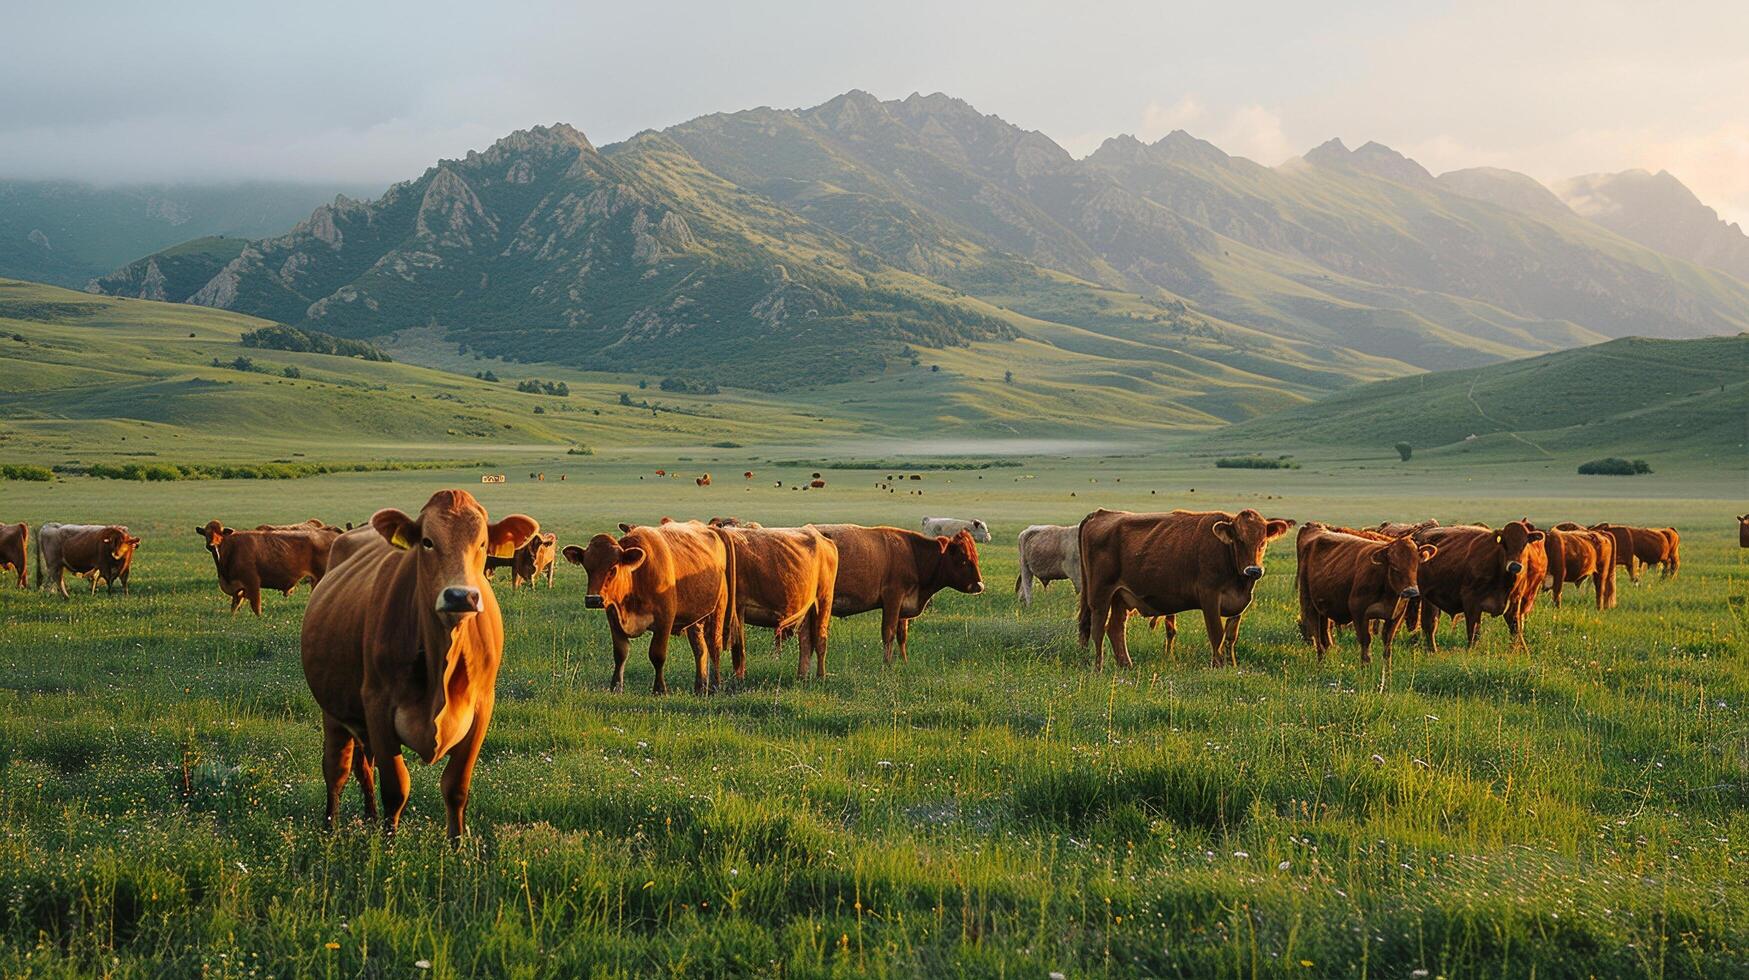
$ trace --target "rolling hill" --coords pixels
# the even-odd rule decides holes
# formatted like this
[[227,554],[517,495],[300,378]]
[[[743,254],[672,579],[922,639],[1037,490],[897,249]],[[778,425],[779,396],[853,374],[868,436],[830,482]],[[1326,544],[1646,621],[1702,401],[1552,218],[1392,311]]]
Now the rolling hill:
[[1423,374],[1353,387],[1318,401],[1230,426],[1202,442],[1272,452],[1318,447],[1340,447],[1358,452],[1389,455],[1395,442],[1410,442],[1416,456],[1467,453],[1576,461],[1604,455],[1680,459],[1743,470],[1749,462],[1749,335],[1681,340],[1630,338],[1479,368]]
[[[436,325],[446,340],[492,354],[600,370],[659,371],[768,390],[875,377],[908,359],[907,348],[946,350],[1025,339],[1170,370],[1232,372],[1293,397],[1416,370],[1469,366],[1633,335],[1698,336],[1749,329],[1749,284],[1631,242],[1562,208],[1529,212],[1491,199],[1498,178],[1440,180],[1385,146],[1327,143],[1281,169],[1260,167],[1179,132],[1152,144],[1117,137],[1080,161],[1049,140],[942,94],[887,101],[853,91],[809,110],[760,109],[708,116],[599,149],[570,126],[536,127],[434,168],[373,201],[335,201],[283,236],[253,242],[190,297],[190,301],[359,338]],[[102,287],[141,296],[149,265]]]

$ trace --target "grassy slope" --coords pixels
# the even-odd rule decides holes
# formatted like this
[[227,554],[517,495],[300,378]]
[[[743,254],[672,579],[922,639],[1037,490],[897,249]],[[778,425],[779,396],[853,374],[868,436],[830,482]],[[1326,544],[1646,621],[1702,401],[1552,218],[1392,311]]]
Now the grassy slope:
[[[30,974],[405,973],[427,960],[433,975],[891,975],[1416,976],[1728,976],[1749,943],[1749,805],[1740,755],[1749,689],[1743,629],[1725,603],[1744,586],[1727,500],[1649,499],[1708,491],[1662,478],[1613,500],[1564,497],[1621,488],[1523,470],[1461,488],[1437,472],[1394,479],[1385,498],[1368,474],[1214,472],[1169,455],[1055,463],[977,474],[931,475],[911,503],[840,473],[825,494],[639,479],[667,456],[568,461],[568,482],[478,488],[493,513],[530,512],[569,543],[620,520],[732,512],[774,523],[839,519],[908,523],[934,512],[987,515],[999,542],[984,549],[986,596],[942,595],[912,631],[910,664],[882,669],[875,617],[835,621],[829,680],[799,684],[754,630],[748,688],[710,700],[652,697],[640,640],[624,696],[603,691],[610,661],[602,618],[581,608],[578,570],[561,568],[556,590],[501,595],[508,639],[497,710],[474,785],[471,842],[457,853],[442,843],[437,771],[417,766],[403,835],[390,846],[356,824],[322,833],[318,721],[298,667],[297,634],[308,592],[268,598],[265,618],[229,617],[191,525],[203,521],[356,520],[378,506],[416,507],[430,491],[473,474],[364,474],[304,480],[292,494],[229,483],[130,486],[91,479],[6,488],[4,519],[122,519],[146,537],[130,597],[61,599],[0,589],[0,895],[0,974]],[[1274,514],[1357,523],[1385,518],[1623,520],[1683,528],[1686,563],[1676,583],[1621,584],[1621,608],[1600,614],[1582,600],[1532,614],[1533,656],[1509,653],[1502,625],[1490,619],[1477,651],[1400,649],[1387,694],[1345,637],[1327,664],[1318,665],[1294,629],[1292,550],[1278,542],[1240,642],[1241,672],[1211,671],[1193,615],[1171,661],[1140,623],[1131,626],[1138,671],[1092,675],[1072,636],[1073,595],[1059,583],[1025,612],[1011,598],[1013,533],[1032,521],[1070,521],[1095,505],[1136,508],[1261,505]],[[353,786],[341,813],[360,813]]]
[[1213,439],[1249,447],[1340,446],[1385,450],[1397,441],[1454,454],[1578,457],[1617,455],[1689,460],[1741,471],[1745,461],[1745,419],[1749,419],[1749,335],[1680,341],[1629,338],[1499,365],[1406,377],[1348,389],[1316,402],[1233,426]]

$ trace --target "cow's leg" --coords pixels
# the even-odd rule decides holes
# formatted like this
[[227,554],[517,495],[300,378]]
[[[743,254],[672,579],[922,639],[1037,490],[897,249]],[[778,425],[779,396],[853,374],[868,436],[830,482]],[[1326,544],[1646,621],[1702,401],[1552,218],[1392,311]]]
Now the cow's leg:
[[910,618],[900,617],[897,627],[897,643],[901,661],[908,662],[908,637]]
[[1165,635],[1164,644],[1164,656],[1169,660],[1173,657],[1178,633],[1175,614],[1170,614],[1161,617]]
[[1205,626],[1211,649],[1211,666],[1218,667],[1223,665],[1222,655],[1225,642],[1225,624],[1216,607],[1206,607],[1202,610],[1205,621]]
[[1564,570],[1550,570],[1552,601],[1554,606],[1559,609],[1562,604],[1562,593],[1565,582]]
[[1437,648],[1435,636],[1437,629],[1440,612],[1432,604],[1424,599],[1418,602],[1419,624],[1429,654],[1437,654]]
[[1304,636],[1314,647],[1318,662],[1322,664],[1332,643],[1332,639],[1329,620],[1313,607],[1302,611],[1301,627]]
[[[1357,603],[1350,606],[1350,613],[1352,620],[1356,625],[1356,632],[1359,648],[1359,659],[1362,664],[1367,664],[1371,662],[1371,648],[1373,637],[1371,622],[1367,617],[1367,611],[1365,603]],[[1388,652],[1388,640],[1386,647]]]
[[705,626],[701,623],[685,629],[686,636],[695,658],[695,678],[694,693],[698,695],[706,694],[716,690],[720,683],[718,676],[718,666],[705,637]]
[[814,613],[810,610],[800,627],[797,638],[799,651],[796,676],[799,681],[807,678],[811,660],[814,652],[814,638],[811,620]]
[[1121,668],[1133,667],[1133,662],[1127,650],[1127,625],[1129,617],[1129,611],[1123,603],[1114,601],[1107,616],[1104,629],[1111,646],[1113,657],[1117,666]]
[[900,620],[899,609],[896,603],[890,603],[882,607],[882,618],[881,633],[883,648],[884,663],[889,666],[893,663],[893,647],[897,633]]
[[1384,659],[1388,667],[1392,657],[1392,649],[1394,638],[1403,621],[1402,616],[1393,615],[1385,618],[1381,624],[1380,637],[1382,641]]
[[1482,618],[1480,610],[1473,605],[1466,603],[1463,614],[1466,628],[1466,648],[1473,648],[1476,643]]
[[385,834],[394,834],[410,793],[410,779],[394,724],[394,707],[385,702],[368,708],[367,729],[373,761],[381,771],[379,790],[382,809],[382,823]]
[[231,605],[230,610],[233,616],[237,612],[244,600],[244,593],[241,590],[231,595]]
[[1232,667],[1237,667],[1236,645],[1243,614],[1242,612],[1226,618],[1225,622],[1223,642],[1225,656]]
[[651,628],[651,640],[648,653],[654,671],[653,694],[667,694],[665,682],[665,665],[668,647],[672,631],[672,620],[655,622]]
[[816,604],[809,614],[809,618],[803,627],[812,635],[816,664],[816,677],[824,679],[827,675],[827,654],[830,618],[830,598],[822,604]]
[[622,692],[624,688],[624,673],[625,665],[629,655],[629,637],[615,625],[610,630],[614,661],[614,666],[610,681],[610,692]]
[[1093,647],[1094,665],[1096,671],[1102,671],[1104,662],[1104,645],[1108,631],[1107,621],[1111,610],[1111,606],[1095,604],[1093,595],[1089,594],[1086,599],[1088,610],[1087,614],[1092,624],[1088,634]]
[[376,794],[375,768],[369,753],[368,747],[364,742],[354,739],[354,751],[352,756],[353,772],[357,779],[367,821],[375,821],[378,817],[378,808]]
[[1023,558],[1017,578],[1015,589],[1023,607],[1030,606],[1032,598],[1031,590],[1032,576]]
[[1604,574],[1600,569],[1591,576],[1595,594],[1595,605],[1598,610],[1606,609],[1606,584]]
[[52,585],[64,599],[71,598],[65,582],[65,570],[64,566],[57,565]]
[[[733,677],[738,680],[744,680],[746,676],[745,631],[745,623],[738,623],[732,638],[731,658]],[[724,617],[715,617],[719,627],[712,631],[711,636],[721,636],[725,630],[721,621]],[[719,641],[718,648],[720,656],[721,643]],[[713,655],[713,661],[717,655]]]
[[261,594],[258,586],[251,586],[248,591],[248,600],[253,613],[258,617],[260,616],[262,611],[261,602]]
[[323,772],[327,793],[325,827],[331,830],[336,826],[340,799],[353,764],[355,749],[352,733],[331,716],[325,713],[322,720],[323,732]]
[[489,701],[477,708],[472,727],[461,743],[451,749],[449,761],[445,767],[441,780],[441,788],[446,808],[448,836],[452,842],[459,840],[465,829],[465,813],[469,797],[473,769],[490,720],[492,705]]
[[129,572],[124,572],[121,578],[124,596],[131,596],[131,586],[130,581],[131,571]]

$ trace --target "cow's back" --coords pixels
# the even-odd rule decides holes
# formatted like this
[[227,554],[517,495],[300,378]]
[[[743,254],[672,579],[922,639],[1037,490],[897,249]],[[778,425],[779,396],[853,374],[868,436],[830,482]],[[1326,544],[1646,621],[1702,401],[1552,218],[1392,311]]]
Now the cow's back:
[[849,615],[880,607],[887,591],[915,590],[918,584],[918,573],[907,543],[906,530],[885,526],[867,527],[851,524],[811,525],[835,545],[838,553],[838,567],[833,610],[836,615]]

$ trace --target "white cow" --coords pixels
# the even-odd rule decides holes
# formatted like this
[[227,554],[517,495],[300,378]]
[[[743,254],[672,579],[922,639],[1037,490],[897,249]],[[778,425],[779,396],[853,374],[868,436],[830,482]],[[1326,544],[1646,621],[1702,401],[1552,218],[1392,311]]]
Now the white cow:
[[991,539],[989,529],[985,522],[979,519],[962,519],[947,517],[924,517],[921,522],[922,533],[929,536],[953,536],[963,529],[969,531],[974,541],[980,543],[988,543]]
[[1016,591],[1023,603],[1029,605],[1032,597],[1032,581],[1036,576],[1042,589],[1053,581],[1067,579],[1078,594],[1081,582],[1081,569],[1079,547],[1079,525],[1031,525],[1018,535],[1019,559],[1019,573],[1016,583]]

